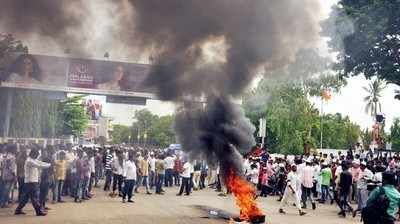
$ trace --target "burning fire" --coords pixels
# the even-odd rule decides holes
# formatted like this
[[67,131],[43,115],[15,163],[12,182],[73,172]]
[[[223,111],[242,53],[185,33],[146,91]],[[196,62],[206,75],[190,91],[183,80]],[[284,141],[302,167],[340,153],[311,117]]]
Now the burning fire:
[[230,192],[232,192],[236,199],[236,203],[240,209],[240,219],[244,221],[250,221],[255,218],[263,215],[260,209],[257,205],[255,201],[256,189],[251,184],[241,177],[236,174],[232,169],[229,175],[226,179],[226,185]]

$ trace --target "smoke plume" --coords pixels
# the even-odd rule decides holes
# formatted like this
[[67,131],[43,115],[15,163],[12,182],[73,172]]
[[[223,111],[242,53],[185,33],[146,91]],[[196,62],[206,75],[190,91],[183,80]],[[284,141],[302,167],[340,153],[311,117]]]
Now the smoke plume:
[[31,52],[42,54],[59,55],[63,55],[67,53],[72,56],[79,57],[102,57],[105,52],[109,52],[114,60],[131,61],[140,57],[135,47],[134,29],[132,29],[134,22],[132,18],[132,5],[126,0],[105,0],[101,1],[93,0],[2,0],[0,3],[0,33],[12,34],[22,41],[27,44]]
[[49,38],[57,40],[58,43],[65,46],[65,48],[76,46],[80,43],[82,43],[82,36],[76,35],[79,31],[86,13],[86,9],[82,0],[37,0],[33,1],[17,0],[3,0],[0,4],[0,22],[3,27],[3,31],[26,37],[35,34],[43,38]]
[[[184,103],[177,116],[176,130],[185,150],[194,155],[206,155],[210,161],[218,161],[226,174],[227,169],[234,168],[239,174],[241,171],[241,161],[238,149],[247,149],[254,141],[252,134],[253,127],[236,105],[232,103],[232,98],[239,97],[256,75],[260,68],[277,69],[292,61],[299,50],[314,47],[319,39],[319,14],[320,8],[318,0],[251,0],[213,0],[193,1],[171,0],[167,1],[153,0],[130,0],[134,9],[135,30],[136,38],[144,51],[152,51],[155,55],[156,60],[147,81],[148,85],[154,88],[160,99],[179,102],[189,99],[207,98],[206,108],[197,108],[191,104]],[[222,59],[210,62],[206,60],[209,56],[205,50],[205,44],[217,42],[222,39],[223,51],[218,53]]]

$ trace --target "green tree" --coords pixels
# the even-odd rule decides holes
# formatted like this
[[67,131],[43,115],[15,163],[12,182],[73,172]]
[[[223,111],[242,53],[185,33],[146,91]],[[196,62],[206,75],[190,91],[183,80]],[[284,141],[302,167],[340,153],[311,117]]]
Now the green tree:
[[[268,148],[273,152],[288,154],[302,154],[305,144],[309,144],[313,147],[320,145],[320,130],[321,126],[320,113],[309,101],[305,89],[301,84],[286,84],[288,85],[268,86],[261,86],[252,93],[256,94],[260,91],[268,90],[269,96],[268,101],[258,102],[257,107],[254,107],[254,102],[248,103],[249,98],[244,98],[244,106],[246,114],[250,119],[254,125],[258,126],[258,119],[265,116],[267,120],[267,138],[266,143]],[[344,117],[340,114],[329,114],[324,115],[323,130],[323,148],[344,149],[356,143],[360,134],[360,130],[358,126],[351,122],[348,117]],[[265,85],[262,81],[261,85]]]
[[336,68],[344,75],[357,75],[362,74],[369,78],[376,76],[380,79],[385,80],[389,83],[400,85],[400,40],[399,36],[400,18],[399,14],[400,10],[400,0],[339,0],[338,4],[334,7],[331,16],[324,24],[324,33],[331,38],[329,45],[333,51],[338,52],[337,59],[338,62]]
[[81,103],[83,96],[74,96],[68,98],[60,103],[59,108],[59,112],[61,115],[60,120],[61,118],[62,127],[61,131],[62,131],[61,135],[72,135],[76,137],[80,137],[87,127],[89,121],[89,117],[85,112],[85,110]]
[[372,141],[372,136],[371,131],[367,128],[361,132],[361,136],[364,150],[365,149],[368,149]]
[[363,98],[364,102],[366,103],[365,110],[366,113],[371,115],[374,119],[377,114],[377,113],[381,111],[381,106],[380,99],[382,96],[382,92],[385,88],[385,84],[381,81],[377,79],[373,81],[366,87],[364,86],[363,88],[368,95]]
[[113,144],[129,143],[131,139],[132,129],[131,127],[123,125],[113,125],[113,130],[111,133],[112,140]]
[[28,47],[24,45],[23,45],[22,41],[18,40],[16,40],[14,36],[11,34],[1,34],[0,32],[0,75],[2,75],[5,69],[5,66],[11,63],[11,59],[10,55],[13,53],[28,53]]
[[392,149],[397,150],[395,151],[400,151],[400,118],[396,118],[394,121],[394,122],[390,129],[390,137],[392,144]]
[[149,127],[149,141],[156,145],[163,147],[167,147],[170,144],[175,142],[174,120],[174,116],[169,115],[167,116],[163,116],[156,119],[153,123],[151,127]]
[[143,110],[138,110],[134,112],[134,122],[132,125],[132,131],[134,138],[138,142],[147,143],[148,141],[148,131],[149,129],[158,118],[158,116],[152,114],[149,110],[145,109],[141,109]]

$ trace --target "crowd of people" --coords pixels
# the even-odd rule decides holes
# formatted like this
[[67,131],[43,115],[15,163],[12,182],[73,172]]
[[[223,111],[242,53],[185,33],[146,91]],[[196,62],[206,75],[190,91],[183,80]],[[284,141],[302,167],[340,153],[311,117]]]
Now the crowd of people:
[[[120,197],[123,203],[133,203],[134,194],[144,190],[147,195],[155,194],[162,195],[166,187],[181,186],[176,196],[190,195],[193,190],[200,190],[206,188],[206,183],[213,183],[221,179],[216,177],[216,173],[208,174],[208,164],[204,161],[190,161],[182,152],[169,149],[160,149],[148,147],[120,146],[99,147],[99,148],[76,146],[51,146],[43,147],[36,145],[27,146],[12,144],[0,145],[0,208],[10,207],[12,203],[19,202],[14,214],[19,215],[24,214],[23,209],[26,203],[30,200],[38,216],[45,216],[50,208],[47,202],[56,203],[65,203],[64,197],[71,197],[75,203],[81,203],[94,197],[93,188],[100,188],[100,180],[104,180],[103,190],[109,193],[111,198]],[[214,178],[206,181],[206,176]],[[211,184],[216,187],[222,184]]]
[[[0,148],[0,207],[5,208],[10,207],[12,203],[17,202],[16,215],[25,214],[23,208],[30,200],[38,216],[44,216],[50,208],[47,203],[64,203],[67,196],[77,203],[81,203],[94,197],[93,189],[102,187],[112,199],[119,197],[122,203],[134,203],[134,197],[136,193],[164,195],[165,188],[180,186],[176,196],[189,195],[194,191],[212,187],[221,197],[230,194],[219,174],[219,167],[208,164],[203,160],[191,160],[181,151],[133,146],[86,147],[67,145],[41,147],[37,145],[28,146],[12,144],[2,144]],[[265,150],[257,148],[243,157],[243,176],[257,189],[255,198],[260,197],[276,196],[280,204],[279,213],[286,214],[285,208],[289,204],[297,207],[300,216],[305,215],[309,204],[314,211],[321,204],[337,205],[339,209],[339,216],[344,217],[350,213],[353,217],[384,202],[381,196],[386,194],[388,203],[385,208],[385,222],[378,223],[392,223],[396,220],[400,199],[400,193],[396,190],[400,185],[400,157],[398,153],[388,154],[376,154],[361,150],[356,151],[350,150],[346,153],[305,155],[297,156],[283,156],[271,155]],[[381,206],[372,210],[376,212]],[[365,220],[369,218],[362,215]]]
[[[285,214],[285,207],[290,200],[297,208],[301,216],[306,214],[305,210],[310,203],[313,210],[317,209],[317,204],[336,204],[339,209],[338,216],[345,217],[349,213],[354,217],[363,212],[362,216],[364,223],[373,216],[370,210],[375,211],[374,216],[382,216],[383,221],[369,223],[393,223],[397,218],[398,209],[400,204],[400,194],[398,190],[400,186],[400,157],[398,153],[373,153],[369,151],[349,149],[346,153],[326,154],[321,153],[312,155],[290,156],[282,156],[273,158],[267,152],[259,151],[259,153],[246,155],[244,163],[247,179],[255,185],[260,192],[257,196],[277,195],[280,202],[279,213]],[[381,214],[376,214],[376,210],[369,208],[375,206],[382,208],[382,204],[377,201],[381,195],[386,195],[388,203]]]

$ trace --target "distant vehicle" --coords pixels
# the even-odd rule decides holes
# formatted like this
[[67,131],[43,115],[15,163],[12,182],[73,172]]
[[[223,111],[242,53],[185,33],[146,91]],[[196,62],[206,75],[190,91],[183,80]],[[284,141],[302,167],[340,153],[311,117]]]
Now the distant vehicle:
[[170,144],[169,147],[169,149],[176,150],[182,150],[181,144]]

